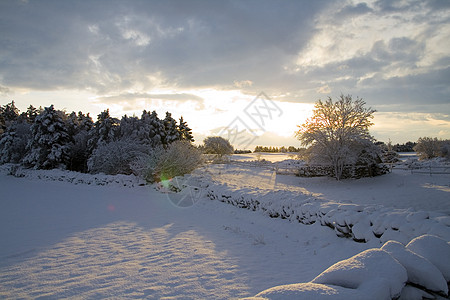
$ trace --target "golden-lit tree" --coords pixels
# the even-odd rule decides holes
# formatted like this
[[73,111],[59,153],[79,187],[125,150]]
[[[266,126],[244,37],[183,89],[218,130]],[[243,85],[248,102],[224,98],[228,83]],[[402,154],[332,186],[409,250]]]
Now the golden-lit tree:
[[311,162],[326,164],[331,165],[334,169],[334,176],[339,180],[342,175],[343,169],[346,164],[354,164],[360,157],[362,151],[366,152],[373,149],[373,139],[369,133],[369,127],[374,124],[370,121],[376,111],[370,108],[365,108],[365,102],[359,98],[353,100],[351,95],[345,96],[341,94],[337,101],[334,103],[330,96],[324,103],[320,100],[316,102],[312,117],[303,124],[299,126],[296,136],[301,142],[302,146],[310,146],[308,158]]

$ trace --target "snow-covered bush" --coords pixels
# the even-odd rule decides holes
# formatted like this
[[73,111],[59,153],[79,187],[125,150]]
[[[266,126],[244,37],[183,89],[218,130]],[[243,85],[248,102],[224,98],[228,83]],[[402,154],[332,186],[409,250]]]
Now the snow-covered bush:
[[202,163],[202,159],[201,152],[187,141],[175,141],[166,148],[162,147],[162,146],[154,148],[150,153],[136,158],[131,165],[131,168],[135,175],[139,176],[149,182],[157,182],[166,180],[192,172],[196,168]]
[[382,157],[382,161],[385,163],[396,163],[400,161],[399,155],[397,152],[390,150],[383,152]]
[[149,151],[148,148],[140,144],[127,140],[120,140],[99,144],[92,154],[87,163],[88,169],[90,173],[103,173],[111,175],[122,174],[131,174],[132,170],[130,164],[138,158],[144,155]]

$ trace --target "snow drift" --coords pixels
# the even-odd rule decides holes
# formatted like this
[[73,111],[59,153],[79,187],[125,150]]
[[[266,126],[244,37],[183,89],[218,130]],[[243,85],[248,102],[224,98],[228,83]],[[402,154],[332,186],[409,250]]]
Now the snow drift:
[[[443,240],[433,235],[423,235],[413,240],[407,247],[397,242],[388,241],[381,249],[369,249],[329,267],[310,282],[278,286],[262,291],[255,296],[247,299],[313,299],[399,299],[420,299],[424,296],[434,299],[433,293],[447,298],[448,288],[442,272],[446,272],[448,265],[446,260],[450,257],[450,245]],[[429,249],[428,253],[433,253],[435,258],[442,258],[443,262],[435,259],[436,266],[425,258],[410,250],[411,249]]]

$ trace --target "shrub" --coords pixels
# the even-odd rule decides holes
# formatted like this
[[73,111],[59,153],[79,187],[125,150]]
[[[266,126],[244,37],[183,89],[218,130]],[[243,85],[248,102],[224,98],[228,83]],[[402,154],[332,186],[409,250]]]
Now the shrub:
[[443,140],[436,138],[426,137],[422,137],[418,139],[417,145],[413,149],[418,153],[420,159],[428,159],[438,157],[443,157],[450,158],[450,140]]
[[137,143],[126,140],[120,140],[107,143],[101,143],[93,152],[87,163],[88,168],[90,173],[104,173],[109,175],[124,174],[131,174],[132,170],[130,164],[138,158],[144,155],[148,152],[147,147]]
[[135,175],[139,176],[149,182],[157,182],[167,180],[177,176],[181,176],[190,173],[202,163],[201,152],[187,141],[175,141],[168,146],[167,148],[159,147],[154,148],[151,153],[136,158],[130,166]]

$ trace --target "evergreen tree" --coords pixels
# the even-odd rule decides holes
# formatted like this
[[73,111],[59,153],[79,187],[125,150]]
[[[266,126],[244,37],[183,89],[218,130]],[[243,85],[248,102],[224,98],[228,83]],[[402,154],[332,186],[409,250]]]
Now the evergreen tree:
[[31,105],[27,108],[27,111],[22,113],[19,118],[29,123],[30,124],[34,123],[35,118],[43,111],[42,107],[41,107],[38,109],[37,109]]
[[72,112],[67,119],[67,123],[69,134],[72,138],[73,141],[70,145],[69,157],[69,161],[66,167],[70,170],[83,172],[87,172],[87,161],[91,153],[89,151],[88,146],[89,134],[91,131],[93,126],[93,122],[89,115],[90,114],[84,115],[81,111],[77,114]]
[[162,145],[163,141],[165,138],[165,131],[163,121],[158,118],[156,111],[151,112],[151,113],[144,110],[141,119],[141,126],[139,130],[139,135],[140,139],[145,145],[149,145],[154,148],[155,147]]
[[171,113],[167,112],[166,111],[166,116],[164,120],[163,119],[165,137],[164,137],[163,141],[163,145],[167,146],[168,145],[173,142],[180,139],[180,133],[178,130],[178,128],[176,120],[172,118]]
[[88,148],[91,153],[99,144],[106,143],[116,140],[120,133],[119,128],[119,119],[111,117],[109,113],[109,108],[99,114],[97,120],[91,130],[88,142]]
[[28,142],[31,137],[30,124],[26,122],[22,121],[17,121],[10,125],[1,137],[0,140],[0,163],[20,163],[23,158],[26,154],[26,150]]
[[184,121],[182,115],[179,121],[178,129],[180,137],[181,140],[185,140],[190,142],[194,142],[194,139],[192,133],[192,129],[188,127],[187,122]]
[[130,141],[141,142],[140,140],[139,133],[139,128],[141,127],[141,123],[139,119],[134,116],[129,118],[126,114],[125,116],[123,116],[120,122],[120,139],[126,139]]
[[17,120],[19,116],[19,111],[15,104],[13,100],[12,102],[0,107],[0,134],[2,134],[11,124],[13,122]]
[[37,169],[50,169],[60,167],[65,167],[69,157],[70,144],[72,140],[68,133],[67,125],[63,119],[67,117],[64,112],[54,110],[53,104],[49,107],[46,107],[42,113],[37,116],[31,127],[31,138],[27,146],[28,152],[23,161],[25,165],[31,166]]

